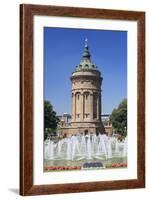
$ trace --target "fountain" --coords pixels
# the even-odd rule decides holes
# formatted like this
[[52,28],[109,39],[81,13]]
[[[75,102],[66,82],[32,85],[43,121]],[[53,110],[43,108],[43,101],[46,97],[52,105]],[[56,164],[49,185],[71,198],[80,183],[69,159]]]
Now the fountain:
[[46,140],[44,143],[44,158],[48,160],[68,160],[75,161],[83,159],[89,160],[93,159],[106,160],[110,159],[113,157],[126,157],[127,155],[127,138],[120,142],[116,137],[112,136],[108,136],[104,134],[95,135],[97,134],[79,135],[79,134],[77,135],[73,135],[59,140],[59,141],[55,142],[51,139]]

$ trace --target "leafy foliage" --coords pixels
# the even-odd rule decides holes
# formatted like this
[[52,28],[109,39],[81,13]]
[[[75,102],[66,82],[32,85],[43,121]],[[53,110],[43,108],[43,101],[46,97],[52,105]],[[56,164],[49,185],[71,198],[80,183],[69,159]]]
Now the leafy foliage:
[[50,133],[55,132],[57,128],[57,125],[59,121],[58,116],[57,118],[56,113],[53,109],[53,108],[52,104],[48,101],[44,101],[44,133],[45,133],[44,137],[46,140],[48,133]]
[[127,127],[127,99],[125,99],[119,104],[118,108],[115,108],[112,112],[111,117],[110,115],[110,120],[114,129],[115,129],[115,131],[124,135],[128,134],[126,133]]

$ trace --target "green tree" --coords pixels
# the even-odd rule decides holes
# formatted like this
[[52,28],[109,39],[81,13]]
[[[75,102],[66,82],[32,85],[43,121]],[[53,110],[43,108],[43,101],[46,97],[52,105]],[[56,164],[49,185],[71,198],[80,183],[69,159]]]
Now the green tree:
[[53,109],[53,108],[52,104],[48,101],[44,101],[44,137],[46,140],[48,133],[56,132],[57,126],[57,125],[59,121],[58,116],[57,118],[56,113]]
[[127,128],[127,99],[125,99],[119,104],[118,108],[115,108],[112,112],[111,117],[110,115],[110,120],[114,129],[115,129],[115,131],[120,133],[124,135],[127,135],[127,130],[126,132]]

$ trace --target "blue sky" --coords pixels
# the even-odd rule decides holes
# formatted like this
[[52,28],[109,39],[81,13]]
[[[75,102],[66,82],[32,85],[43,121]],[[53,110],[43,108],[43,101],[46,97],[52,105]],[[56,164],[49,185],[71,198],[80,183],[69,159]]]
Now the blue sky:
[[76,65],[79,64],[82,57],[82,53],[84,48],[84,42],[85,38],[89,38],[88,39],[89,50],[91,54],[91,58],[92,62],[96,65],[101,72],[103,78],[102,87],[102,113],[106,114],[110,114],[114,108],[118,106],[118,105],[122,99],[127,97],[127,32],[125,31],[94,30],[78,29],[58,28],[54,28],[44,27],[44,100],[50,100],[52,104],[55,111],[59,114],[67,113],[71,113],[71,83],[70,78],[71,74],[75,69]]

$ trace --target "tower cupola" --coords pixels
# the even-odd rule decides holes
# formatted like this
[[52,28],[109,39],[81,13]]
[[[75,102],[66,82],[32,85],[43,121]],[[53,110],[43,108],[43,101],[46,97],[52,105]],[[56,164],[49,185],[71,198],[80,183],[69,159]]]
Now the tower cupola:
[[80,62],[76,67],[76,71],[80,71],[84,70],[82,71],[87,70],[95,70],[98,68],[92,63],[91,59],[91,55],[89,51],[88,43],[88,39],[86,37],[85,42],[84,49],[83,51],[82,58]]

